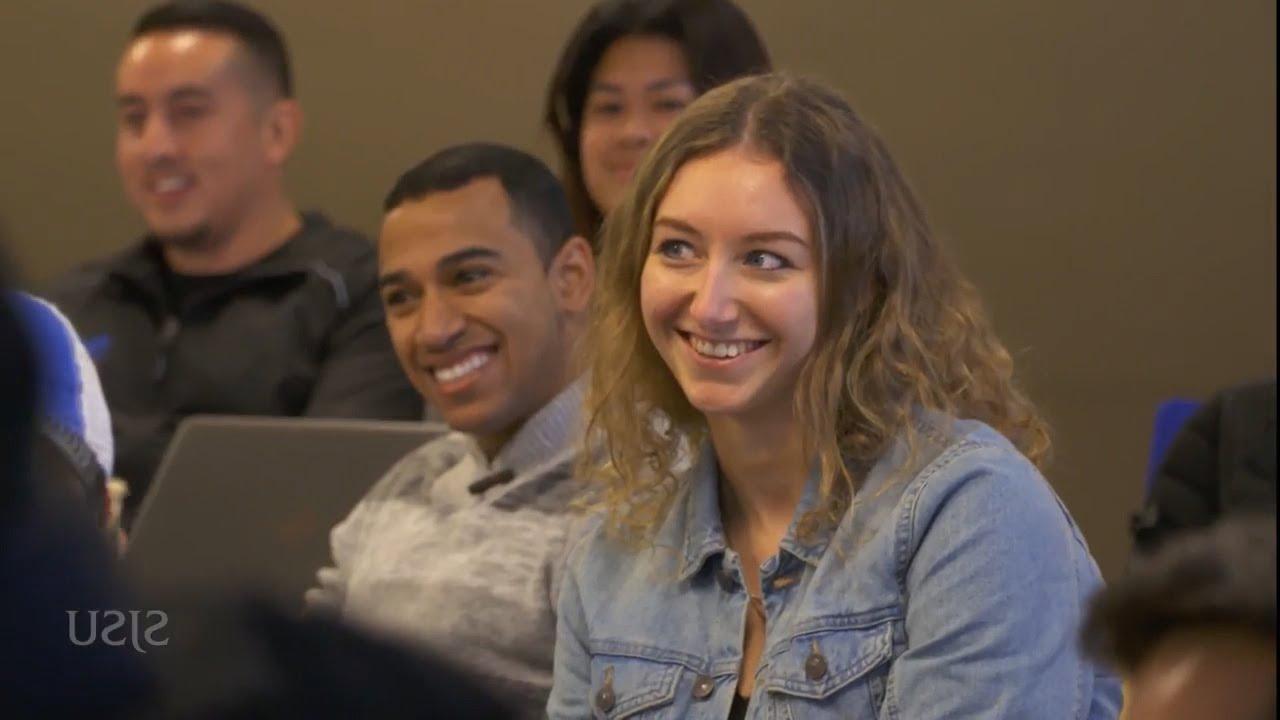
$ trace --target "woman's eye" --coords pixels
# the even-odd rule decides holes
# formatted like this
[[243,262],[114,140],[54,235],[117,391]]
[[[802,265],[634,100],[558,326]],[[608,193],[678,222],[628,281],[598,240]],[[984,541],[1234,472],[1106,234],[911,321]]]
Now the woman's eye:
[[622,113],[622,104],[615,102],[605,101],[591,104],[588,108],[588,114],[598,116],[613,116]]
[[753,251],[746,255],[745,262],[748,266],[759,269],[768,270],[775,270],[784,268],[790,265],[786,260],[777,254],[765,251]]
[[677,113],[681,111],[686,107],[688,103],[682,100],[674,99],[659,100],[655,103],[655,107],[660,111],[670,113]]
[[688,242],[681,240],[664,240],[658,246],[655,252],[667,258],[681,260],[690,258],[693,254],[693,248]]

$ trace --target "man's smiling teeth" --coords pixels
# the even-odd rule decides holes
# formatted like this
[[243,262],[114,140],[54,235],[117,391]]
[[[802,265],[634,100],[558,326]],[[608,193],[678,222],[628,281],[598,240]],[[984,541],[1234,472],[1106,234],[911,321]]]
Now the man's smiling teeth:
[[156,192],[164,193],[178,191],[186,188],[189,184],[188,179],[181,177],[165,177],[154,182],[153,187]]
[[455,381],[477,370],[489,362],[492,357],[492,352],[486,350],[472,353],[458,363],[447,367],[433,370],[434,377],[438,382],[447,383]]
[[733,358],[751,351],[763,344],[759,341],[717,342],[711,342],[691,335],[689,338],[691,345],[697,353],[704,356],[722,359],[727,358]]

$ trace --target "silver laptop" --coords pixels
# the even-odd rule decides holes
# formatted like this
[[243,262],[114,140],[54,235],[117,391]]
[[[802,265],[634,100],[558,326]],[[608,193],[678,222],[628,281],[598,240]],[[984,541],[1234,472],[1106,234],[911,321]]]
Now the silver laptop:
[[196,416],[184,420],[171,442],[133,527],[124,558],[125,570],[141,594],[252,589],[300,608],[303,592],[315,582],[315,570],[329,563],[329,532],[392,464],[431,438],[447,432],[447,426],[437,423],[291,418]]

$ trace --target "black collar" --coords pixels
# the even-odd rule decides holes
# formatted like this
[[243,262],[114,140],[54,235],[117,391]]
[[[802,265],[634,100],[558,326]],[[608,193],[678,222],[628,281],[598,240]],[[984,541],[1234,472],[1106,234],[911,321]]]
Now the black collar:
[[[278,248],[263,258],[233,273],[239,280],[248,281],[284,277],[307,273],[314,258],[307,241],[317,233],[331,227],[327,219],[319,213],[309,212],[301,215],[301,227]],[[144,238],[109,261],[107,267],[107,276],[141,290],[157,301],[165,296],[164,277],[167,272],[159,241],[150,235]]]

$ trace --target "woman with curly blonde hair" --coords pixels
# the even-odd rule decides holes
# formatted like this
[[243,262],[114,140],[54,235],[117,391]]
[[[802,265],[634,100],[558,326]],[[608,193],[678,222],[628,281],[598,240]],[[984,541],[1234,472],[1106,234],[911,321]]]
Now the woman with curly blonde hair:
[[586,470],[606,510],[571,552],[561,592],[551,717],[773,718],[1107,718],[1118,712],[1119,683],[1083,658],[1074,643],[1085,601],[1102,583],[1080,532],[1038,470],[1050,447],[1045,424],[1013,382],[1011,358],[991,329],[974,291],[930,230],[919,203],[879,138],[836,93],[816,83],[768,74],[736,81],[695,100],[647,156],[622,204],[606,221],[595,313],[587,344],[591,352],[590,433],[602,441],[601,463]]

